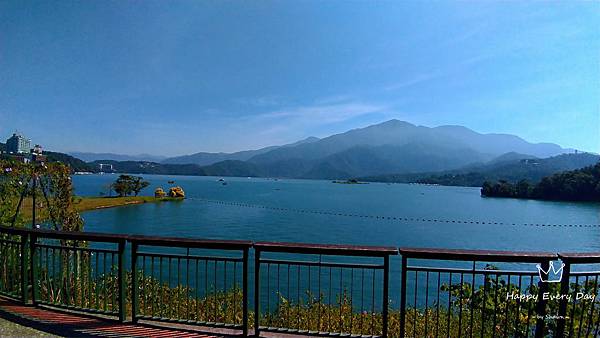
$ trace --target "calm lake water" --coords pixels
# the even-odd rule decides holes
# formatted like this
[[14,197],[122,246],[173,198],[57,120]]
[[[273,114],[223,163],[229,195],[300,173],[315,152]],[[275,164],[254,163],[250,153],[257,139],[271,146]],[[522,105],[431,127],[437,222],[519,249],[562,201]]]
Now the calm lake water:
[[[142,194],[151,195],[156,187],[169,188],[168,181],[173,180],[186,191],[187,200],[179,202],[155,203],[87,212],[83,214],[86,231],[218,239],[237,239],[323,243],[335,243],[424,247],[518,250],[579,251],[600,251],[600,226],[586,226],[600,224],[600,204],[588,203],[552,202],[480,197],[479,188],[429,186],[396,184],[334,184],[329,181],[249,178],[225,178],[228,184],[224,185],[215,177],[200,177],[143,175],[152,184]],[[107,191],[106,186],[116,179],[117,175],[84,175],[73,177],[77,195],[95,196]]]

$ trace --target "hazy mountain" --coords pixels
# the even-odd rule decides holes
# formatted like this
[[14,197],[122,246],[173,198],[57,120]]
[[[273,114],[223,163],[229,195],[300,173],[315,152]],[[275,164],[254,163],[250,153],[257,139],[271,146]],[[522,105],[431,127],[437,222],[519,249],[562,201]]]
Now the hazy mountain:
[[409,183],[421,183],[447,185],[472,186],[480,186],[486,181],[496,182],[502,180],[514,183],[524,179],[532,183],[536,183],[545,177],[560,172],[578,169],[593,165],[600,161],[600,156],[588,153],[564,154],[547,158],[532,158],[528,155],[520,155],[524,158],[516,159],[506,159],[518,155],[514,153],[508,153],[483,165],[466,167],[460,169],[434,173],[402,174],[380,175],[361,178],[366,181]]
[[[302,144],[318,141],[319,139],[315,137],[310,137],[294,143],[281,146],[271,146],[255,150],[242,151],[231,153],[220,153],[200,152],[189,155],[180,156],[163,159],[161,162],[171,164],[195,164],[203,166],[209,165],[223,161],[245,161],[257,155],[263,154],[275,149],[291,147]],[[233,165],[233,162],[229,163]]]
[[504,162],[514,161],[518,160],[529,159],[537,159],[538,157],[531,155],[518,153],[516,152],[508,152],[497,157],[487,163],[487,165],[498,164]]
[[[152,174],[175,175],[182,175],[203,176],[205,173],[200,166],[192,164],[178,165],[164,164],[155,162],[143,161],[126,161],[104,160],[100,160],[87,163],[96,170],[99,170],[99,164],[112,164],[114,172],[136,174]],[[103,169],[103,171],[108,171],[107,169]]]
[[[255,163],[266,163],[294,158],[298,159],[312,160],[322,158],[358,146],[381,146],[385,145],[402,146],[411,144],[436,147],[441,145],[449,151],[462,151],[469,148],[473,154],[480,153],[473,160],[489,159],[508,152],[517,152],[540,157],[545,157],[559,154],[567,151],[558,145],[545,143],[537,144],[529,143],[517,136],[500,134],[481,134],[464,127],[452,126],[445,126],[432,128],[414,125],[404,121],[392,120],[386,122],[330,136],[317,141],[284,149],[276,149],[257,155],[249,160]],[[400,152],[394,156],[403,156]]]
[[462,126],[457,126],[449,125],[432,128],[436,133],[448,136],[467,145],[474,150],[481,152],[498,155],[510,152],[532,155],[538,157],[548,157],[568,152],[572,152],[574,149],[564,149],[558,145],[550,143],[530,143],[515,135],[489,133],[491,134],[481,134]]
[[86,162],[91,162],[100,160],[123,161],[138,161],[159,162],[167,157],[163,156],[153,155],[147,154],[129,155],[110,153],[102,153],[80,152],[71,152],[70,155],[80,159]]
[[[316,141],[283,148],[278,148],[256,155],[248,160],[273,176],[305,177],[310,178],[336,178],[374,175],[378,174],[428,172],[455,169],[468,165],[485,163],[503,154],[511,152],[517,154],[524,151],[526,156],[535,157],[545,157],[562,153],[566,150],[557,145],[548,143],[534,144],[512,135],[496,134],[481,134],[464,127],[446,126],[432,128],[414,125],[403,121],[391,120],[386,122],[330,136]],[[507,154],[505,160],[509,159],[513,156],[521,156]],[[290,160],[295,164],[287,164]]]
[[5,144],[0,142],[0,151],[4,151],[6,150],[6,146]]
[[[434,172],[455,175],[482,171],[486,168],[522,160],[555,155],[568,151],[555,144],[545,143],[533,144],[513,135],[495,134],[481,134],[464,127],[456,126],[444,126],[432,128],[414,125],[405,121],[391,120],[386,122],[330,136],[322,139],[310,138],[291,144],[233,153],[199,153],[165,159],[160,163],[152,162],[126,163],[127,172],[168,173],[225,176],[251,176],[338,179],[357,177],[388,175],[392,177],[405,175],[422,178]],[[544,167],[546,171],[570,169],[570,163],[559,166]],[[514,175],[526,175],[532,170],[528,167]],[[121,163],[118,170],[125,164]]]
[[[392,145],[370,146],[357,146],[341,152],[330,155],[317,161],[311,170],[301,176],[309,178],[344,178],[385,173],[395,173],[399,172],[408,173],[443,170],[449,168],[459,167],[477,160],[482,160],[484,156],[467,148],[458,149],[448,148],[443,145],[433,145],[421,143],[411,143],[399,146]],[[336,173],[335,177],[329,173]]]

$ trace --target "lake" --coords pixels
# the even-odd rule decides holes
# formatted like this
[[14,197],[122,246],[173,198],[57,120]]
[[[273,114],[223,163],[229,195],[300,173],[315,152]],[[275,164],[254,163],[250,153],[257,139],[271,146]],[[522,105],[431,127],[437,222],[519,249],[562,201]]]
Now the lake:
[[[335,184],[330,181],[310,180],[247,178],[226,178],[227,186],[214,177],[142,175],[152,184],[141,194],[152,195],[156,187],[182,186],[186,193],[186,200],[178,202],[155,203],[85,212],[85,231],[217,239],[245,239],[257,241],[277,241],[448,248],[553,251],[600,251],[600,203],[554,202],[480,197],[478,188],[375,183],[365,184]],[[118,175],[83,175],[72,177],[77,195],[98,196]],[[172,179],[176,184],[167,184]]]

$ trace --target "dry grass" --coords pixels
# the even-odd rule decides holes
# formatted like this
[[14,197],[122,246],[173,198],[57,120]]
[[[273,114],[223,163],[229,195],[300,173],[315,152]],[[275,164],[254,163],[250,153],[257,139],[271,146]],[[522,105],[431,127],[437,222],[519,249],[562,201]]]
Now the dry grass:
[[[116,207],[149,203],[154,203],[168,201],[177,201],[182,199],[168,197],[162,198],[158,198],[151,196],[129,196],[127,197],[74,197],[74,205],[77,211],[80,212]],[[32,219],[32,207],[33,203],[31,198],[27,198],[23,202],[20,212],[24,220],[29,221]],[[36,202],[38,206],[36,209],[36,219],[40,220],[44,220],[48,218],[48,212],[46,203],[43,197],[40,201],[39,197]]]

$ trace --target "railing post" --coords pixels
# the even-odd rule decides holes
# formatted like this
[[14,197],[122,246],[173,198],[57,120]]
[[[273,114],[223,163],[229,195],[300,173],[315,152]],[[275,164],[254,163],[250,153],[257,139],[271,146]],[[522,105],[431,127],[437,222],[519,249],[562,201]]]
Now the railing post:
[[[538,300],[536,310],[537,319],[536,323],[535,336],[537,338],[541,338],[545,336],[545,323],[546,307],[547,301],[543,299],[543,294],[547,292],[548,288],[548,283],[544,282],[540,279],[538,285],[539,289],[538,294]],[[549,261],[545,261],[541,263],[542,271],[548,271],[549,267]],[[548,277],[546,274],[546,281]]]
[[21,289],[21,300],[25,305],[28,301],[28,287],[29,277],[27,268],[28,266],[28,260],[27,260],[29,249],[28,240],[29,234],[21,234],[20,253],[20,263],[21,263],[20,267]]
[[120,322],[125,322],[126,318],[126,293],[127,285],[125,267],[125,248],[126,242],[123,240],[118,243],[118,289],[119,295],[118,299],[119,305],[119,318]]
[[401,281],[401,293],[400,298],[401,296],[400,309],[400,337],[405,337],[405,327],[406,321],[405,323],[406,309],[406,299],[407,273],[406,268],[407,270],[407,259],[406,255],[402,255]]
[[37,237],[35,234],[31,234],[29,241],[30,260],[31,282],[31,299],[32,305],[36,305],[38,297],[38,266],[36,263],[36,250],[35,246],[37,241]]
[[385,254],[384,259],[383,282],[383,299],[382,318],[383,324],[382,331],[382,335],[384,338],[388,336],[388,321],[389,299],[389,256]]
[[255,336],[258,337],[260,336],[259,324],[260,312],[260,254],[260,250],[255,248],[255,262],[254,268],[255,272],[254,291],[254,323]]
[[243,302],[242,306],[243,316],[242,320],[243,330],[243,335],[244,337],[248,336],[248,265],[249,261],[248,259],[249,251],[248,247],[243,250],[243,275],[242,279],[243,295]]
[[132,309],[131,307],[132,322],[135,323],[137,322],[137,317],[139,302],[138,304],[139,298],[138,300],[139,294],[137,272],[137,256],[138,244],[135,242],[131,242],[131,279],[132,277],[131,284],[131,303]]
[[[566,316],[568,299],[566,297],[564,298],[561,297],[559,304],[557,324],[556,328],[555,337],[564,337],[564,333],[566,324]],[[570,275],[570,266],[571,264],[567,261],[562,261],[565,265],[563,269],[563,273],[561,282],[560,293],[562,295],[567,295],[569,291]]]

